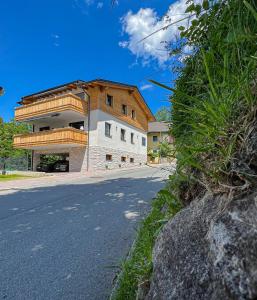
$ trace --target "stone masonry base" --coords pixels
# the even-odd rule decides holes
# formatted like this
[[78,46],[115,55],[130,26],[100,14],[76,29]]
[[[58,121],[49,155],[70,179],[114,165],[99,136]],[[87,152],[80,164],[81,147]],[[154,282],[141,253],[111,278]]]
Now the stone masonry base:
[[[147,161],[147,155],[137,154],[117,149],[114,149],[105,147],[91,146],[89,149],[89,169],[91,170],[95,170],[114,169],[130,167],[144,165]],[[107,153],[108,154],[112,156],[112,160],[107,162],[106,157]],[[126,157],[126,162],[121,162],[121,157]],[[134,162],[130,162],[130,158],[134,158]]]
[[[147,162],[147,155],[137,154],[121,150],[95,146],[91,146],[89,149],[89,170],[97,170],[114,169],[131,167],[143,165]],[[87,148],[83,147],[77,147],[75,148],[66,148],[50,150],[40,150],[34,151],[33,162],[33,170],[36,171],[36,168],[40,161],[40,155],[45,154],[53,154],[69,153],[69,168],[70,172],[87,172]],[[106,158],[107,153],[112,156],[112,160],[107,162]],[[121,157],[125,157],[127,161],[123,162],[121,161]],[[130,162],[130,158],[134,158],[134,162]]]

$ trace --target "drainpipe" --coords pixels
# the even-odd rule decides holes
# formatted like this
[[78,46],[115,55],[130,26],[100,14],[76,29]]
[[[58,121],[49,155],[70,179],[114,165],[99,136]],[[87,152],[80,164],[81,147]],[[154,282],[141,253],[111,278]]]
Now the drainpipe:
[[[31,153],[31,171],[34,171],[34,162],[33,164],[34,160],[34,150],[32,150]],[[35,127],[33,123],[32,128],[32,132],[34,132],[35,128],[34,130]]]
[[87,104],[88,108],[88,142],[87,157],[87,171],[89,171],[89,157],[90,141],[90,113],[91,99],[89,94],[83,86],[81,86],[82,89],[85,94],[87,95],[88,99],[88,106]]

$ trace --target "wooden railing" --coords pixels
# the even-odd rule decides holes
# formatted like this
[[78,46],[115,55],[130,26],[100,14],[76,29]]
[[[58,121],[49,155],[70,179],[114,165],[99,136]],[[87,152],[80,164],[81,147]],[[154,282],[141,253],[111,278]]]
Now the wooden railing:
[[75,111],[84,115],[86,115],[87,111],[87,106],[86,101],[81,99],[73,94],[69,93],[69,94],[62,95],[54,98],[51,98],[35,102],[31,104],[21,106],[15,109],[15,121],[22,121],[37,117],[42,115],[61,112],[69,110]]
[[63,145],[82,146],[86,146],[87,142],[87,132],[69,127],[67,128],[60,128],[46,131],[36,132],[25,134],[15,135],[14,138],[13,144],[15,148],[31,149],[39,147],[44,147],[58,145]]

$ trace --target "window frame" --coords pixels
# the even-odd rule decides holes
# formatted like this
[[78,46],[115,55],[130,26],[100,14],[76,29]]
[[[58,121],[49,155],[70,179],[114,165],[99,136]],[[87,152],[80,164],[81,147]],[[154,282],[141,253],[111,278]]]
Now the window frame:
[[144,137],[142,137],[142,146],[146,147],[146,138]]
[[[121,141],[126,142],[126,130],[122,128],[121,127],[120,136]],[[124,132],[124,135],[121,133]]]
[[[112,138],[111,131],[112,124],[108,122],[105,122],[105,136],[109,138]],[[109,127],[109,134],[107,134],[107,129],[106,131],[107,128],[107,124]]]
[[131,111],[131,117],[134,121],[136,118],[136,112],[133,108]]
[[121,106],[121,110],[122,114],[127,116],[128,114],[128,106],[126,104],[122,104]]
[[[114,99],[112,95],[108,94],[106,94],[106,101],[105,102],[108,107],[113,107],[113,99]],[[108,100],[109,96],[111,100],[111,102],[109,105],[109,98]]]
[[[158,141],[158,136],[154,135],[153,134],[152,139],[153,143],[157,143]],[[156,141],[155,139],[156,137]]]
[[[112,155],[110,154],[106,154],[105,156],[105,160],[108,161],[112,161]],[[107,158],[108,157],[110,158]]]
[[131,144],[135,144],[134,138],[135,134],[132,132],[131,131],[130,138]]

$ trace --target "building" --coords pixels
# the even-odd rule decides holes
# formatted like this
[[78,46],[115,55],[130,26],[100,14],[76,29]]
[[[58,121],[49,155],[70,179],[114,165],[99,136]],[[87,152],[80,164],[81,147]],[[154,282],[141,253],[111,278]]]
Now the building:
[[169,133],[170,128],[170,124],[167,122],[158,122],[154,121],[156,122],[149,122],[148,127],[147,142],[148,148],[147,146],[148,156],[148,162],[153,163],[159,163],[162,161],[160,160],[165,161],[165,159],[160,159],[162,158],[158,155],[159,147],[160,149],[160,144],[165,141],[171,144],[173,143],[173,139],[171,135]]
[[15,121],[29,122],[32,126],[32,132],[24,135],[15,135],[14,140],[14,147],[32,150],[33,166],[34,171],[44,155],[55,155],[69,161],[69,170],[78,172],[96,169],[110,169],[144,164],[147,160],[147,138],[148,122],[156,120],[136,86],[99,79],[86,82],[79,80],[62,85],[27,96],[23,97],[15,111]]

